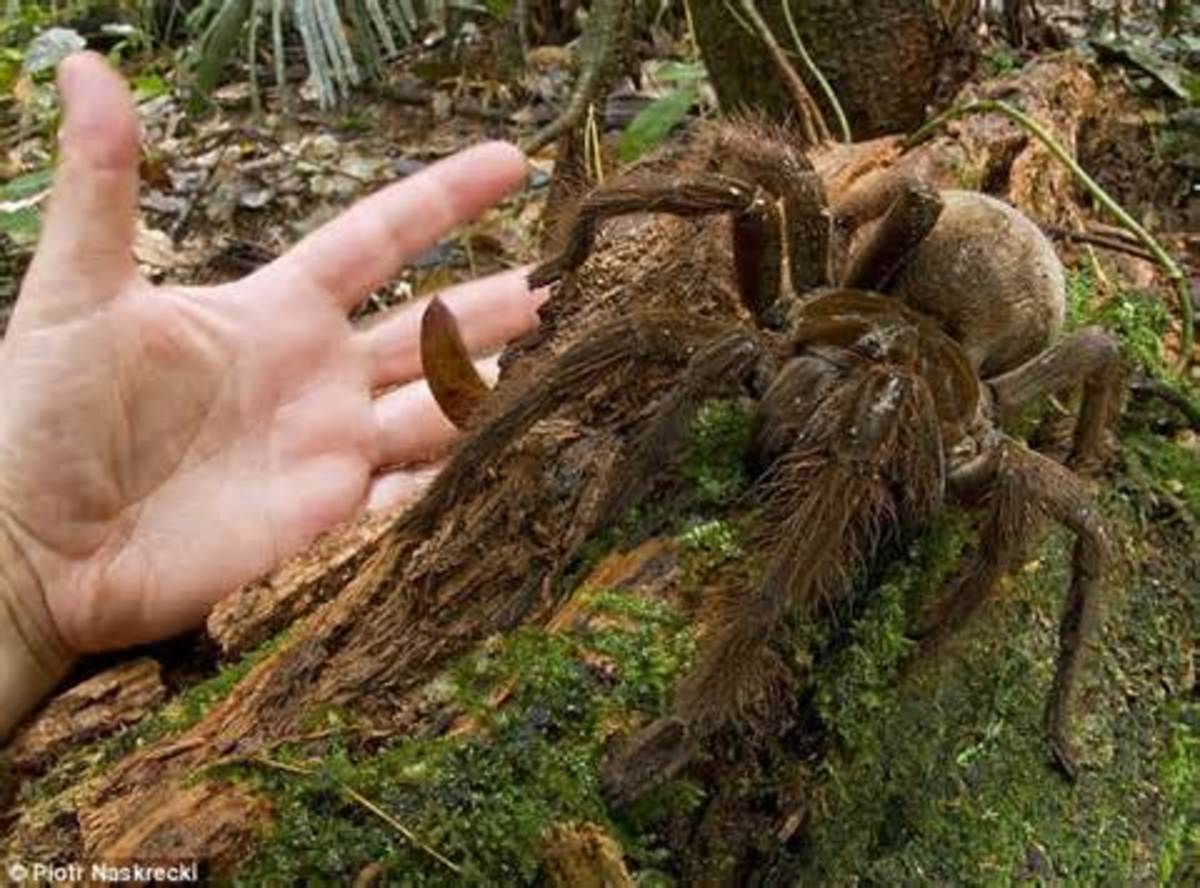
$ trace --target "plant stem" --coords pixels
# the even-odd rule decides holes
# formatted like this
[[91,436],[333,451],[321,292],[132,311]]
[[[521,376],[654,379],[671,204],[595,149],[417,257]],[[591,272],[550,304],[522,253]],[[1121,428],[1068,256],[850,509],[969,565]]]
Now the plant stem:
[[1190,364],[1195,341],[1194,336],[1195,317],[1189,282],[1181,267],[1157,240],[1086,172],[1061,144],[1036,120],[1013,106],[1001,100],[978,100],[950,109],[923,126],[905,142],[904,149],[908,150],[925,141],[948,122],[968,115],[982,113],[1000,113],[1008,117],[1037,138],[1057,160],[1067,167],[1095,200],[1144,245],[1163,269],[1176,290],[1182,321],[1180,359],[1176,371],[1184,373]]
[[851,130],[843,108],[833,88],[807,50],[794,19],[789,0],[781,0],[784,15],[797,51],[807,71],[817,82],[835,114],[843,142],[848,144],[853,141]]

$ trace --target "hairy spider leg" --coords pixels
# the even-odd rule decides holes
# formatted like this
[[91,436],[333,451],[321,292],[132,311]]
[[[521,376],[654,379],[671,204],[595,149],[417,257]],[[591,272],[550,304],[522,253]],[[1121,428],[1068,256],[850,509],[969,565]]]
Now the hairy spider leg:
[[752,390],[761,379],[772,374],[770,351],[764,342],[751,332],[739,330],[721,336],[696,349],[677,383],[656,406],[650,419],[623,451],[623,461],[617,480],[605,500],[602,512],[604,522],[615,521],[646,492],[647,485],[658,467],[673,454],[680,452],[698,412],[705,402],[716,397],[739,394]]
[[579,268],[590,255],[600,223],[611,218],[634,213],[658,212],[687,218],[722,213],[745,213],[762,199],[753,187],[734,178],[715,173],[665,179],[634,172],[601,184],[589,192],[578,207],[567,234],[567,242],[561,253],[538,266],[529,275],[530,287],[540,287],[554,283],[564,275]]
[[732,236],[735,276],[740,299],[761,327],[779,327],[783,321],[773,311],[780,294],[785,249],[794,293],[803,293],[830,282],[830,249],[833,219],[825,209],[824,191],[819,178],[803,158],[786,152],[787,165],[769,174],[764,173],[765,158],[748,155],[720,163],[742,176],[710,171],[666,180],[638,171],[598,186],[583,199],[568,230],[566,246],[561,252],[533,270],[528,279],[531,287],[547,286],[579,267],[589,258],[599,226],[605,220],[630,213],[659,212],[686,218],[727,213],[733,217]]
[[1007,421],[1041,396],[1069,389],[1083,379],[1083,392],[1069,461],[1073,468],[1085,471],[1096,470],[1101,462],[1104,433],[1114,418],[1119,405],[1121,368],[1120,347],[1112,336],[1101,327],[1088,327],[1079,331],[1013,370],[988,380],[1000,420]]
[[[678,373],[678,380],[657,397],[630,430],[612,440],[617,447],[610,457],[595,465],[568,528],[564,529],[554,567],[515,594],[477,603],[482,622],[492,631],[502,631],[534,615],[551,613],[564,589],[557,581],[590,536],[615,521],[644,494],[655,475],[654,470],[679,451],[699,408],[710,397],[749,389],[766,369],[770,359],[767,347],[751,332],[720,333],[711,322],[699,325],[694,318],[661,312],[610,324],[591,339],[565,352],[547,376],[496,409],[487,406],[492,419],[484,421],[463,443],[421,501],[406,516],[405,527],[426,534],[435,519],[488,481],[490,465],[518,434],[565,403],[583,397],[598,381],[625,366],[669,365]],[[412,603],[414,616],[434,620],[428,612],[438,591],[432,573],[428,584],[419,591]]]
[[941,505],[943,463],[940,447],[928,445],[941,439],[934,400],[923,380],[908,368],[863,361],[818,404],[789,452],[778,460],[760,484],[764,498],[760,549],[774,552],[757,587],[747,595],[730,590],[716,590],[708,603],[706,640],[697,665],[680,687],[675,712],[703,735],[736,717],[749,718],[771,712],[780,672],[769,645],[789,613],[806,617],[843,599],[850,586],[849,567],[871,553],[879,537],[899,523],[921,523]]
[[[923,443],[939,440],[939,422],[931,394],[918,376],[897,366],[860,360],[848,376],[824,389],[806,429],[760,483],[765,500],[757,548],[775,550],[760,583],[748,596],[733,589],[715,589],[706,600],[705,632],[697,665],[677,686],[672,713],[647,725],[606,761],[602,773],[604,794],[614,805],[630,802],[680,771],[692,759],[699,741],[738,718],[767,729],[788,686],[787,671],[773,647],[789,614],[809,617],[843,599],[850,586],[850,570],[888,529],[900,522],[926,520],[941,504],[943,466],[940,448]],[[804,355],[792,364],[809,380],[813,369]],[[790,375],[785,368],[775,385]],[[826,369],[841,374],[832,363]]]
[[604,324],[555,359],[546,371],[510,392],[502,385],[472,421],[474,432],[458,444],[450,460],[423,497],[408,513],[408,519],[419,528],[430,524],[487,480],[488,472],[510,444],[536,422],[570,401],[582,398],[604,377],[631,363],[683,370],[700,348],[720,336],[727,329],[717,321],[677,312],[645,311]]
[[842,284],[846,288],[882,291],[913,252],[933,229],[941,215],[944,205],[938,191],[930,185],[913,180],[906,180],[903,188],[887,210],[876,228],[850,258]]
[[[1081,480],[1067,468],[1013,440],[1005,437],[989,463],[990,508],[982,529],[979,549],[973,560],[950,585],[950,591],[928,611],[919,633],[922,659],[934,653],[974,615],[1002,577],[1016,567],[1041,514],[1067,527],[1076,535],[1071,584],[1060,625],[1059,652],[1055,677],[1044,715],[1044,726],[1056,761],[1070,779],[1077,774],[1076,759],[1069,735],[1071,715],[1084,656],[1096,637],[1100,622],[1100,582],[1110,550],[1108,534],[1096,505]],[[981,479],[973,477],[971,487],[976,487]]]

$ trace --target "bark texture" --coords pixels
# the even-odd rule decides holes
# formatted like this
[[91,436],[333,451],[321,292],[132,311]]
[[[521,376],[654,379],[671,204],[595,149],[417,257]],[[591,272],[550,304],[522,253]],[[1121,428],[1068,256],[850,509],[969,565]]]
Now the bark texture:
[[[909,130],[920,124],[938,93],[950,94],[963,77],[958,39],[963,12],[943,17],[933,0],[789,0],[796,24],[807,49],[838,95],[856,140]],[[724,110],[752,108],[784,121],[793,115],[793,104],[778,72],[757,37],[734,16],[726,0],[690,0],[697,40]],[[780,3],[760,2],[757,7],[783,49],[795,50]],[[792,61],[811,92],[824,105],[820,89],[797,62]],[[834,120],[825,105],[827,120]]]

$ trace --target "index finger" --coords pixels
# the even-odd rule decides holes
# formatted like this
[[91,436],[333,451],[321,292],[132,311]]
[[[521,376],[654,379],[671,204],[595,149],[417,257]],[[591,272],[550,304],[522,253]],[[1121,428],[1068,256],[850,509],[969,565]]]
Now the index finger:
[[490,142],[464,150],[361,201],[339,217],[305,238],[293,249],[259,273],[269,276],[279,274],[289,281],[304,280],[341,307],[350,310],[377,287],[394,277],[404,262],[421,254],[452,228],[475,217],[516,188],[523,181],[526,169],[524,155],[510,143]]

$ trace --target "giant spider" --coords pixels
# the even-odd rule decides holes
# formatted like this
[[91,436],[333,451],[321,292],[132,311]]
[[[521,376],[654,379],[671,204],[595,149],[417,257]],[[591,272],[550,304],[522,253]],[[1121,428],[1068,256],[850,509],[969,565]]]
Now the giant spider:
[[[1073,573],[1060,631],[1060,653],[1043,721],[1054,755],[1069,776],[1077,769],[1068,731],[1082,660],[1098,625],[1098,587],[1110,546],[1099,511],[1078,475],[1001,431],[999,424],[1041,396],[1084,383],[1069,465],[1095,466],[1116,400],[1119,348],[1102,329],[1086,328],[1056,343],[1065,310],[1061,267],[1037,227],[1013,209],[984,195],[939,191],[898,177],[830,204],[813,166],[785,132],[743,121],[714,127],[680,159],[645,166],[595,188],[580,201],[561,252],[531,272],[533,285],[561,282],[544,311],[544,328],[524,351],[541,354],[497,403],[488,404],[445,307],[435,301],[424,319],[423,344],[430,384],[449,418],[474,430],[454,461],[463,468],[436,488],[425,507],[445,505],[494,452],[574,398],[591,396],[618,366],[669,367],[675,381],[623,425],[630,443],[594,507],[597,525],[612,520],[646,488],[645,478],[677,448],[703,401],[739,385],[758,399],[754,453],[764,566],[757,588],[716,591],[707,606],[699,662],[676,690],[674,711],[635,737],[628,756],[663,759],[662,749],[686,746],[732,721],[769,714],[781,669],[771,646],[790,615],[811,616],[847,594],[850,575],[885,533],[921,527],[951,498],[982,510],[981,545],[927,619],[923,634],[933,643],[963,624],[1020,556],[1041,515],[1061,523],[1076,534]],[[591,253],[620,250],[599,240],[604,221],[637,212],[682,218],[652,273],[638,275],[638,246],[621,254],[601,320],[587,317],[600,284],[581,284]],[[688,253],[698,246],[728,263],[729,306],[666,303],[658,290],[711,292],[711,262],[684,287],[667,287],[663,277],[704,259]],[[660,760],[640,771],[671,767]]]

